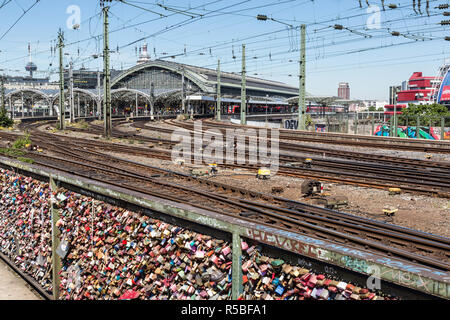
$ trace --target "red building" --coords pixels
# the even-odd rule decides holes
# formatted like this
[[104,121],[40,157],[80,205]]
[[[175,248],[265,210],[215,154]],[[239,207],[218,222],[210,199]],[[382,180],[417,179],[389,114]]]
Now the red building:
[[[394,105],[385,105],[385,109],[384,114],[389,116],[386,118],[390,118],[394,113]],[[403,108],[407,108],[407,105],[405,104],[397,104],[397,110],[396,114],[398,115],[402,114],[402,110]]]
[[[421,72],[414,72],[412,76],[409,79],[406,90],[402,90],[397,92],[397,114],[401,114],[403,108],[407,108],[409,103],[418,104],[426,104],[433,100],[432,96],[436,90],[437,91],[439,87],[436,82],[440,82],[443,80],[441,78],[437,79],[434,77],[424,77]],[[385,106],[385,114],[390,116],[394,114],[394,105],[390,104]]]

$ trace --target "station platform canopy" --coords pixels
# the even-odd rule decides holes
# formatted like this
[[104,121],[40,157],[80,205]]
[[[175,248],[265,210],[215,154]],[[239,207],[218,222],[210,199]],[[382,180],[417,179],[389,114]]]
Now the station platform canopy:
[[[258,99],[254,98],[256,99],[249,99],[247,102],[251,104],[276,105],[289,105],[289,103],[284,100],[272,100]],[[217,100],[215,96],[214,96],[189,95],[186,99],[190,101],[205,101],[216,102]],[[222,97],[221,100],[222,103],[233,103],[240,104],[241,100],[237,98],[232,98]]]
[[[154,60],[145,63],[139,64],[121,72],[116,73],[111,80],[111,92],[113,103],[118,102],[129,103],[134,100],[143,100],[163,106],[175,106],[180,104],[184,92],[189,101],[216,102],[217,84],[217,70],[162,60]],[[246,76],[248,103],[254,104],[281,105],[298,104],[298,88],[281,82]],[[234,103],[239,104],[241,100],[241,73],[221,72],[221,102],[226,103]],[[41,99],[53,104],[58,103],[59,95],[59,89],[24,88],[13,90],[7,90],[5,95],[13,100],[29,99]],[[343,100],[333,96],[316,96],[306,93],[306,100],[317,103],[349,105],[359,101],[355,100]],[[104,88],[74,88],[74,92],[87,98],[99,102],[103,100]]]
[[[350,104],[359,103],[362,101],[358,100],[350,100],[342,99],[338,97],[334,96],[318,95],[311,95],[307,93],[306,95],[306,99],[307,101],[319,104],[327,104],[325,105],[337,104],[345,106],[349,106]],[[291,104],[297,104],[299,99],[298,94],[297,96],[286,99],[287,102]]]
[[[150,90],[156,93],[159,90],[178,90],[182,91],[183,79],[184,78],[185,93],[192,95],[210,96],[216,94],[217,84],[217,70],[160,60],[154,60],[141,64],[137,65],[119,74],[111,80],[112,89],[116,89],[123,88],[141,90]],[[253,77],[246,77],[247,94],[252,97],[265,97],[283,99],[298,95],[298,88],[280,82],[261,79]],[[221,93],[225,96],[240,96],[241,90],[241,77],[240,73],[221,72]]]

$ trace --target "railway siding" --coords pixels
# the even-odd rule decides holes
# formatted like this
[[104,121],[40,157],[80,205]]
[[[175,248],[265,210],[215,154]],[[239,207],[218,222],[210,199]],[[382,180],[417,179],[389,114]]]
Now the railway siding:
[[[176,202],[134,192],[87,179],[19,162],[5,158],[0,158],[0,163],[6,167],[11,167],[22,171],[26,174],[32,174],[47,178],[51,177],[57,182],[97,194],[152,210],[169,216],[188,221],[214,229],[233,234],[233,248],[239,248],[239,242],[242,237],[252,239],[265,244],[328,264],[369,276],[373,273],[382,280],[415,290],[430,295],[450,299],[450,273],[422,266],[422,265],[372,253],[368,251],[353,248],[342,244],[338,244],[311,237],[256,224],[236,218],[223,215]],[[233,254],[233,279],[242,279],[242,270],[239,266],[240,255],[237,249]],[[233,297],[237,297],[242,284],[234,283],[233,288]]]
[[[450,142],[442,140],[409,139],[394,137],[387,137],[369,136],[349,134],[326,132],[297,131],[284,129],[279,129],[280,135],[280,139],[296,140],[301,141],[309,141],[336,144],[374,147],[379,148],[392,148],[404,150],[408,150],[436,152],[450,152]],[[220,123],[212,120],[206,120],[205,123],[210,126],[231,127],[238,127],[241,125]],[[260,127],[246,125],[246,128],[258,128]]]

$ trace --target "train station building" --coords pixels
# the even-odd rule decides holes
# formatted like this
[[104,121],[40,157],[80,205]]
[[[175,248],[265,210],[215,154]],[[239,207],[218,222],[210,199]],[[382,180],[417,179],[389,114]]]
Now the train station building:
[[[112,75],[111,88],[113,115],[135,113],[139,115],[153,112],[157,114],[180,113],[183,95],[186,103],[186,112],[192,111],[196,113],[213,113],[216,104],[218,80],[216,70],[161,60],[154,60],[138,64],[131,68],[120,72],[116,72]],[[9,111],[13,105],[15,116],[54,115],[59,104],[59,91],[55,83],[53,87],[44,89],[32,85],[6,89],[6,102]],[[298,88],[279,82],[252,77],[246,77],[247,101],[251,112],[251,108],[258,105],[270,105],[289,106],[287,99],[298,95]],[[97,72],[78,71],[74,70],[74,97],[75,113],[81,116],[101,112],[101,103],[103,99],[103,88],[97,86],[96,76]],[[220,80],[223,114],[232,105],[240,105],[241,97],[241,77],[240,73],[221,72]],[[67,111],[69,104],[68,77],[65,75],[65,98]],[[100,71],[98,75],[103,83],[103,76]]]

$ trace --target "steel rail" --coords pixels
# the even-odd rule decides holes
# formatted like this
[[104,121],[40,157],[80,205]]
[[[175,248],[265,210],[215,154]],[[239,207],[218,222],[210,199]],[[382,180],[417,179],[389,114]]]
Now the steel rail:
[[[243,203],[249,204],[244,206],[245,209],[252,209],[256,213],[263,214],[267,217],[275,218],[282,221],[286,221],[289,223],[296,223],[296,226],[310,227],[311,228],[322,233],[326,230],[335,237],[339,237],[344,238],[349,235],[349,239],[361,245],[373,247],[379,249],[384,248],[387,252],[409,258],[427,265],[439,266],[439,267],[444,269],[449,267],[447,263],[438,261],[431,258],[409,253],[404,254],[396,248],[387,249],[386,246],[371,242],[366,239],[362,239],[346,233],[344,237],[343,232],[334,232],[329,229],[299,220],[298,216],[294,218],[286,215],[282,215],[279,213],[284,213],[299,214],[294,211],[286,209],[281,209],[277,207],[270,207],[272,211],[261,210],[257,207],[262,205],[253,201],[249,202],[248,200],[244,201],[234,198],[228,198],[221,195],[216,195],[209,192],[207,193],[203,190],[198,190],[178,184],[174,184],[160,181],[150,178],[146,178],[141,175],[126,173],[122,175],[117,172],[117,168],[113,168],[113,170],[109,170],[92,167],[91,165],[87,165],[65,159],[51,157],[54,164],[56,159],[56,161],[63,161],[69,163],[71,168],[78,166],[88,167],[88,168],[97,171],[95,172],[103,171],[109,174],[119,174],[122,180],[124,178],[130,178],[140,180],[154,184],[156,183],[159,187],[156,189],[161,190],[162,186],[173,188],[180,189],[187,193],[194,192],[195,196],[191,195],[192,198],[205,197],[214,199],[218,202],[226,202],[233,205],[237,205],[242,207]],[[392,232],[387,233],[377,229],[372,229],[360,226],[357,227],[353,226],[353,229],[357,229],[359,231],[353,233],[357,234],[362,230],[386,236]],[[59,170],[63,169],[72,173],[85,176],[89,178],[97,178],[91,172],[87,174],[83,172],[73,171],[73,169],[65,169],[66,165],[62,168],[58,168]],[[155,196],[166,198],[168,193],[162,193],[160,191],[156,193],[152,192]],[[434,244],[435,247],[439,247],[444,250],[448,250],[449,246],[441,244]],[[429,245],[433,242],[427,242],[422,239],[420,242],[425,245]],[[211,207],[202,205],[201,208],[211,211]],[[400,235],[396,234],[389,236],[395,238],[400,238]],[[347,228],[351,227],[351,224],[346,224],[340,223]],[[408,236],[408,241],[419,240]],[[179,197],[170,196],[171,200],[179,199]],[[42,165],[48,166],[47,162],[41,162]],[[101,179],[103,182],[106,176],[102,176]],[[122,183],[117,186],[122,186],[125,184]],[[49,157],[45,156],[39,155],[39,157]],[[149,189],[140,189],[144,191]]]

